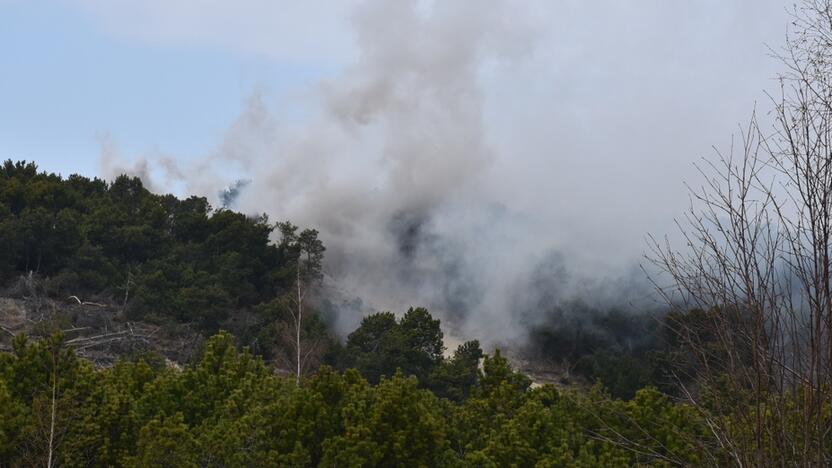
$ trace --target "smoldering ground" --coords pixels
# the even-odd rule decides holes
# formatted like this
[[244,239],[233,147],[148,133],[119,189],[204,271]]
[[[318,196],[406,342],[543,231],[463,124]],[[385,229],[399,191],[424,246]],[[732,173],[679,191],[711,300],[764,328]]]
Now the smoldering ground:
[[[117,164],[112,146],[105,153],[104,176],[138,167],[157,189],[181,183],[184,191],[207,196],[220,206],[219,191],[240,179],[251,181],[237,189],[232,208],[319,229],[326,244],[333,324],[340,333],[352,330],[367,310],[404,310],[411,305],[425,305],[442,318],[452,336],[481,338],[488,345],[524,341],[532,329],[563,316],[565,304],[584,304],[583,310],[621,309],[631,314],[657,306],[638,264],[645,246],[644,234],[673,232],[673,219],[688,206],[683,179],[697,183],[692,161],[710,153],[710,145],[727,143],[738,121],[743,121],[776,72],[763,44],[781,42],[786,16],[782,1],[697,2],[681,4],[652,0],[635,4],[616,2],[428,2],[359,2],[346,18],[353,31],[354,53],[339,73],[276,103],[267,91],[254,93],[211,153],[204,155],[136,155],[129,164]],[[304,111],[281,112],[281,104]]]

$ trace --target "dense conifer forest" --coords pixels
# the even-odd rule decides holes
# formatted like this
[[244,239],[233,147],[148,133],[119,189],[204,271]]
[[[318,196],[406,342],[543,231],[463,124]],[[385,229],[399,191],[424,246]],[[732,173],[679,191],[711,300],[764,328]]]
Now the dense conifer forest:
[[275,227],[264,217],[251,218],[225,209],[213,210],[204,198],[194,197],[182,200],[170,195],[156,195],[149,192],[136,177],[121,176],[111,183],[75,175],[64,179],[56,175],[38,172],[35,163],[6,161],[0,169],[0,234],[3,246],[0,275],[5,281],[30,273],[48,279],[43,286],[48,294],[70,294],[89,297],[103,297],[124,302],[127,319],[193,323],[206,333],[215,332],[227,319],[231,309],[249,309],[268,303],[291,286],[292,277],[286,266],[291,255],[287,246],[270,244],[269,238]]
[[[425,308],[370,314],[343,342],[333,335],[310,302],[294,300],[301,284],[314,294],[325,249],[314,231],[222,209],[213,210],[203,198],[151,194],[137,178],[122,176],[110,183],[74,175],[67,178],[38,171],[35,163],[6,161],[0,169],[0,236],[3,240],[2,275],[6,298],[27,301],[29,326],[16,330],[4,325],[0,358],[0,466],[106,466],[598,466],[724,464],[732,454],[713,437],[710,417],[740,424],[741,414],[724,406],[727,397],[736,405],[777,408],[788,395],[753,401],[738,388],[695,387],[703,365],[684,344],[677,330],[698,330],[699,343],[712,344],[716,362],[719,339],[707,318],[718,310],[671,314],[646,329],[651,337],[638,347],[621,345],[597,330],[622,330],[648,321],[613,313],[595,319],[592,331],[566,327],[546,331],[539,354],[567,361],[574,374],[552,384],[535,385],[497,350],[485,354],[477,340],[466,342],[450,353],[445,348],[441,324]],[[78,355],[112,342],[91,336],[108,330],[77,326],[78,318],[64,308],[90,306],[99,314],[109,314],[108,333],[149,324],[171,336],[188,333],[201,336],[191,357],[178,363],[166,358],[147,338],[142,346],[122,346],[115,362],[102,363]],[[686,403],[678,384],[697,390],[703,408]],[[761,444],[768,457],[779,457],[775,447]],[[111,340],[118,342],[138,339],[121,333]],[[299,303],[307,307],[302,322],[297,320]]]

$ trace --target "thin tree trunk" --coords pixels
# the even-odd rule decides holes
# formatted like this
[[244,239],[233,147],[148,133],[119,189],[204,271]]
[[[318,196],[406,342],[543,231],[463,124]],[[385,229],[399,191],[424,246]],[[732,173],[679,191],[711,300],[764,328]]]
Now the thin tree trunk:
[[301,346],[301,334],[302,312],[302,299],[300,267],[300,256],[298,257],[297,272],[297,306],[296,329],[296,339],[297,361],[296,386],[300,386],[301,370],[301,361],[302,357]]
[[131,268],[132,267],[128,266],[128,270],[126,282],[125,287],[125,291],[122,308],[122,313],[124,313],[129,297],[129,293],[130,287],[132,280],[132,273]]
[[47,468],[52,468],[53,466],[54,438],[56,421],[57,393],[57,358],[53,349],[53,361],[52,390],[51,407],[50,430],[48,444],[48,455]]

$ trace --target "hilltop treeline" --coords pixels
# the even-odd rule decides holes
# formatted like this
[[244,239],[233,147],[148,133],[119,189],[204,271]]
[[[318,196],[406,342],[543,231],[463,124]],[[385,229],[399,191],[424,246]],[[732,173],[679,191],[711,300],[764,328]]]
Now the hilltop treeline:
[[7,282],[23,275],[45,278],[45,293],[108,299],[122,305],[128,319],[194,324],[207,333],[215,332],[236,311],[253,309],[282,295],[292,285],[292,263],[298,253],[284,245],[269,242],[275,227],[265,216],[251,217],[225,209],[213,210],[205,198],[193,197],[181,200],[171,195],[159,195],[149,192],[136,177],[120,176],[111,183],[75,175],[66,178],[38,171],[34,163],[5,161],[0,170],[0,278]]
[[[6,161],[0,165],[0,241],[5,248],[0,252],[0,280],[9,287],[30,275],[39,279],[40,293],[64,299],[70,295],[117,305],[123,313],[120,319],[170,325],[190,325],[208,337],[221,328],[232,331],[239,341],[269,360],[280,359],[288,368],[292,344],[289,331],[291,308],[286,298],[292,294],[299,251],[285,239],[317,235],[312,229],[296,235],[297,228],[288,223],[272,224],[265,216],[251,217],[226,209],[213,209],[204,197],[181,198],[149,192],[138,177],[120,176],[110,183],[73,174],[67,178],[39,171],[35,163]],[[656,383],[647,353],[656,348],[655,331],[647,318],[615,313],[601,314],[575,307],[543,329],[535,330],[531,340],[538,345],[531,359],[565,362],[589,382],[601,379],[616,396],[628,398],[647,383]],[[420,312],[415,310],[400,326],[392,314],[379,314],[368,318],[345,348],[337,345],[312,309],[303,324],[303,340],[317,344],[309,370],[323,362],[341,368],[356,367],[373,383],[402,365],[408,341],[400,337],[421,324],[439,334],[438,324],[414,319]],[[425,361],[404,369],[425,383],[442,353],[435,348]],[[620,337],[647,337],[634,347],[620,341]],[[471,346],[469,355],[479,357]]]

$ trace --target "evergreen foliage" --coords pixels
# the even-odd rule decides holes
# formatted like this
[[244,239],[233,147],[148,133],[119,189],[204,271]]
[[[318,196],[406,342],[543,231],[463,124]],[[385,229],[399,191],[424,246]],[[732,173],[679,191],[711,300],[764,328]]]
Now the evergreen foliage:
[[[43,465],[47,455],[53,376],[57,378],[54,455],[59,466],[553,466],[628,466],[639,463],[660,466],[701,463],[697,444],[706,428],[691,407],[675,403],[651,388],[640,390],[632,401],[612,400],[598,388],[588,393],[543,386],[531,390],[528,378],[514,371],[499,353],[485,359],[468,396],[456,395],[458,401],[440,398],[400,371],[372,385],[353,368],[341,373],[324,366],[297,388],[293,379],[276,376],[260,358],[237,348],[231,335],[223,331],[206,342],[198,360],[182,369],[166,366],[149,356],[120,362],[112,368],[95,369],[61,345],[62,336],[34,342],[18,337],[13,352],[0,355],[0,466]],[[479,348],[463,345],[451,361],[476,357]]]
[[[152,354],[125,356],[112,367],[100,368],[77,356],[56,323],[44,323],[38,341],[19,334],[12,338],[10,352],[0,353],[0,466],[656,466],[723,465],[735,461],[730,448],[713,435],[715,425],[731,429],[733,438],[765,459],[788,465],[789,454],[748,428],[748,415],[776,422],[784,433],[797,433],[806,413],[819,425],[829,424],[832,410],[802,397],[807,388],[797,381],[794,393],[749,393],[749,388],[727,378],[705,386],[696,378],[703,368],[726,360],[718,340],[741,333],[749,314],[739,305],[669,313],[661,324],[614,311],[604,314],[580,308],[552,311],[552,325],[532,330],[539,358],[561,362],[595,385],[592,389],[533,386],[530,378],[514,370],[499,350],[485,356],[478,340],[465,342],[447,357],[440,321],[424,308],[410,308],[399,318],[389,311],[367,315],[342,346],[330,337],[326,324],[304,297],[323,277],[324,246],[314,229],[301,230],[289,222],[270,224],[265,216],[250,217],[225,209],[213,210],[205,198],[151,194],[137,178],[121,176],[111,183],[74,175],[67,178],[39,172],[33,163],[5,161],[0,171],[0,280],[8,286],[21,276],[39,278],[52,296],[82,295],[121,305],[118,319],[196,326],[207,338],[195,360],[180,367]],[[671,399],[680,382],[697,393],[693,406]],[[292,379],[274,371],[281,359],[293,361],[298,369]],[[701,356],[695,360],[682,338],[695,338]],[[747,347],[732,349],[741,365],[752,353]],[[727,314],[735,318],[714,329],[712,317]],[[254,353],[240,344],[256,344]],[[589,319],[576,319],[583,310]]]
[[[0,253],[0,280],[8,282],[18,276],[32,274],[46,279],[49,294],[108,298],[123,305],[128,319],[170,323],[189,323],[210,334],[227,324],[234,313],[268,303],[286,294],[294,282],[293,268],[300,253],[293,243],[269,241],[277,226],[269,223],[265,215],[250,217],[225,209],[213,210],[205,198],[193,197],[181,200],[171,195],[157,195],[148,191],[137,177],[120,176],[111,183],[75,175],[66,178],[38,171],[34,163],[7,161],[0,166],[0,239],[4,247]],[[319,264],[323,248],[314,230],[292,231],[291,235],[313,248],[311,260]],[[257,322],[252,329],[265,324]],[[280,224],[282,230],[291,225]]]

